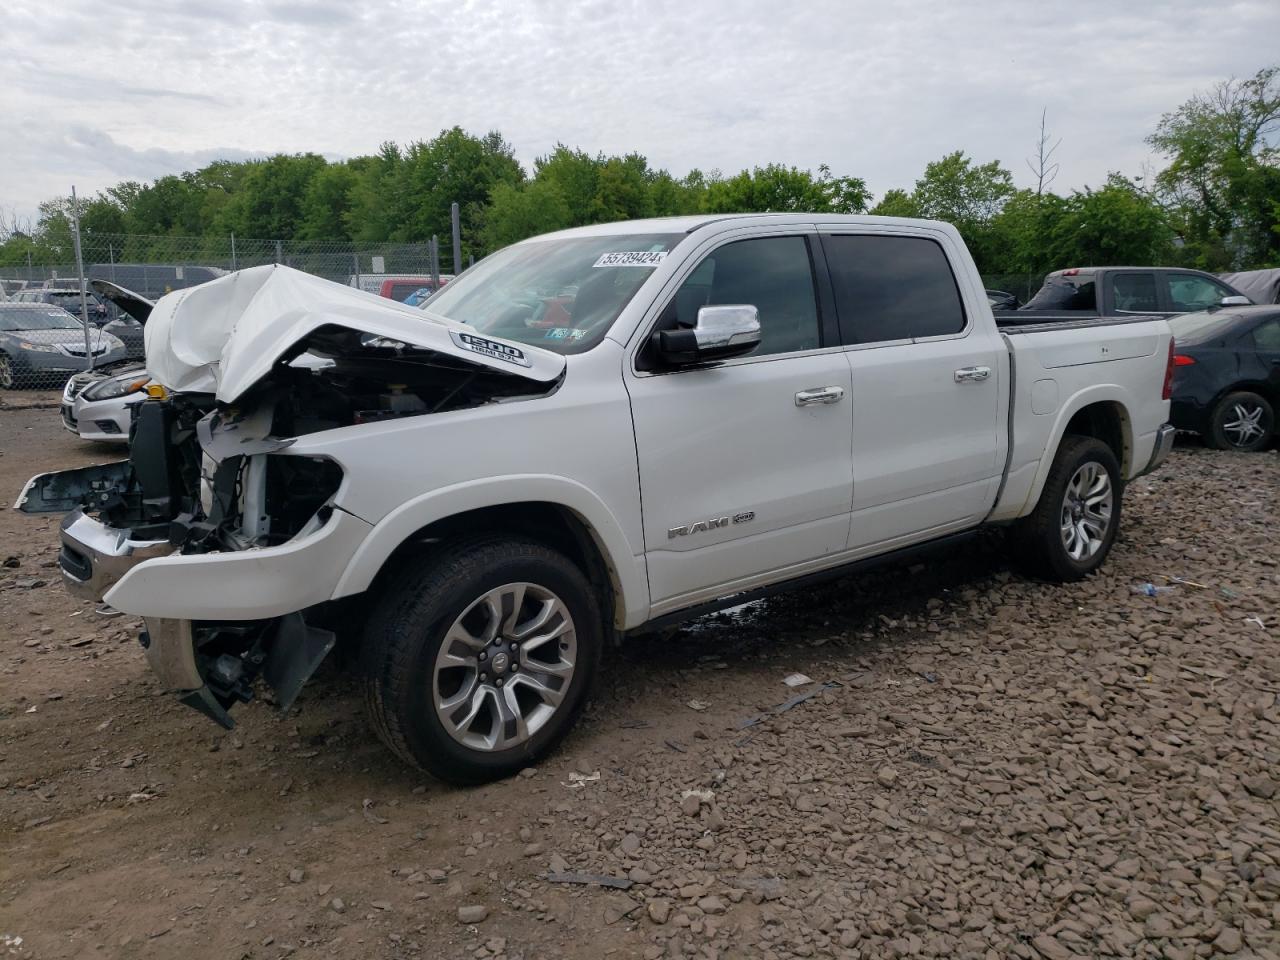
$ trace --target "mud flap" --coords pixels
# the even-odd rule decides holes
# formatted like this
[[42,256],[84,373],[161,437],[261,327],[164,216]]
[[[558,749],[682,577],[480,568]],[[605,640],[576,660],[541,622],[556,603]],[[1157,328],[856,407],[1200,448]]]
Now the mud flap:
[[336,644],[335,633],[309,626],[300,613],[292,613],[281,618],[269,653],[263,667],[263,678],[274,692],[281,711],[287,711],[306,682]]

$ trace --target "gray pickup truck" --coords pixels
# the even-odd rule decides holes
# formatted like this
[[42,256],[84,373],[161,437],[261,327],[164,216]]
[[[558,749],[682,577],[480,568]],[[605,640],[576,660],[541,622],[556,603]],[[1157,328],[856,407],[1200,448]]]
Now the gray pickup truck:
[[1117,317],[1129,315],[1158,315],[1169,316],[1200,311],[1216,306],[1246,305],[1252,302],[1237,290],[1210,274],[1190,269],[1159,267],[1083,267],[1060,270],[1048,275],[1039,291],[1024,305],[1016,310],[996,311],[997,324],[1058,320],[1079,320],[1094,317]]

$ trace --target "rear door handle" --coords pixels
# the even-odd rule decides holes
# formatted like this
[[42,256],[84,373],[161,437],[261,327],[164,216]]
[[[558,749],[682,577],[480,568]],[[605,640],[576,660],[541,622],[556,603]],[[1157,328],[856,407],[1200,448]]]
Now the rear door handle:
[[975,366],[971,367],[961,368],[954,371],[954,380],[957,383],[976,382],[981,382],[985,381],[989,378],[991,371],[989,367],[985,366]]
[[802,407],[820,404],[833,404],[839,402],[845,395],[844,389],[838,386],[831,386],[803,390],[795,394],[795,403],[797,407]]

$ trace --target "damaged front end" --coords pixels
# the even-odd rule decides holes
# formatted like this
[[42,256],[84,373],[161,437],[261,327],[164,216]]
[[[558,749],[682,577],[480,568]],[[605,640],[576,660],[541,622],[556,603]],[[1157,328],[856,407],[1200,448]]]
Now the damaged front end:
[[[417,328],[397,316],[359,328],[346,322],[323,322],[317,306],[312,323],[290,325],[291,341],[273,345],[265,363],[261,349],[248,350],[244,363],[229,363],[224,348],[218,376],[201,381],[198,368],[180,368],[174,356],[190,357],[193,350],[175,350],[161,368],[197,388],[175,393],[156,387],[134,409],[128,460],[33,477],[15,505],[27,513],[67,512],[61,526],[60,566],[70,592],[145,618],[146,628],[139,639],[156,674],[186,703],[228,728],[233,704],[250,700],[259,677],[271,688],[280,707],[287,710],[310,675],[335,646],[334,633],[316,626],[342,572],[373,524],[340,506],[347,472],[334,457],[307,454],[295,448],[301,436],[344,429],[379,429],[378,423],[545,395],[555,390],[560,371],[550,366],[536,377],[489,358],[474,358],[445,330],[432,330],[425,346],[412,343]],[[262,349],[266,322],[250,324],[252,302],[240,319]],[[165,299],[157,307],[161,330],[175,341],[173,316],[165,321]],[[362,310],[379,318],[385,307],[357,302]],[[227,381],[239,376],[239,387],[227,390]]]

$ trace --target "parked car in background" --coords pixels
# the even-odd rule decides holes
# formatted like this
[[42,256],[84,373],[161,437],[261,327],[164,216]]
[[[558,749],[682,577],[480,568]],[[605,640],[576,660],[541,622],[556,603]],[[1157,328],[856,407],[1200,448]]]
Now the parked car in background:
[[1021,305],[1016,295],[1006,291],[987,289],[985,291],[989,304],[993,310],[1015,310]]
[[1240,291],[1256,304],[1280,304],[1280,267],[1235,273],[1219,274],[1220,279],[1232,287]]
[[102,328],[117,337],[125,344],[128,358],[132,360],[143,360],[145,355],[144,326],[155,301],[110,281],[98,279],[88,282],[97,297],[108,303],[115,309],[116,316]]
[[1198,432],[1209,445],[1222,449],[1254,451],[1267,447],[1276,429],[1276,410],[1280,408],[1280,307],[1272,305],[1231,307],[1170,318],[1169,323],[1175,338],[1174,376],[1172,387],[1171,421],[1177,429]]
[[[401,289],[401,296],[407,296],[424,285],[429,286],[432,282],[431,275],[391,273],[364,273],[349,275],[347,285],[390,299],[397,299],[391,295],[392,284],[407,285]],[[449,280],[453,278],[453,274],[440,274],[441,287]]]
[[[78,285],[74,288],[54,287],[28,288],[21,291],[13,298],[13,302],[52,305],[60,308],[81,320],[82,301]],[[112,314],[106,303],[92,291],[86,293],[85,304],[88,308],[88,320],[96,326],[102,326],[110,321]]]
[[1203,310],[1213,306],[1248,304],[1250,300],[1234,288],[1208,273],[1180,268],[1146,267],[1083,267],[1057,271],[1048,275],[1039,291],[1025,304],[1011,314],[1019,322],[1026,322],[1134,315],[1174,315]]
[[[378,290],[378,295],[399,302],[406,302],[408,297],[419,295],[421,291],[425,289],[429,295],[436,290],[435,282],[429,277],[401,277],[384,279]],[[451,279],[442,275],[439,285],[442,287]],[[418,302],[426,297],[419,296]]]
[[144,389],[151,381],[143,366],[132,361],[74,374],[65,384],[60,406],[60,415],[65,428],[82,439],[101,442],[128,442],[133,412],[132,407],[145,398]]
[[[321,615],[347,613],[373,725],[396,754],[446,779],[472,784],[513,774],[543,756],[574,724],[607,641],[624,633],[656,629],[769,592],[963,538],[991,524],[1012,526],[1009,541],[1028,568],[1053,581],[1078,581],[1100,568],[1117,537],[1127,482],[1158,467],[1169,454],[1170,329],[1162,318],[996,326],[974,263],[954,226],[928,221],[828,215],[692,216],[603,224],[528,239],[488,257],[417,310],[280,266],[254,268],[159,302],[148,321],[148,371],[168,390],[137,405],[129,460],[34,477],[16,501],[23,512],[64,512],[60,561],[68,589],[147,621],[141,644],[162,682],[187,704],[227,727],[261,676],[285,711],[337,641]],[[329,365],[302,371],[289,362],[311,352]],[[559,302],[559,326],[545,326],[547,300]]]
[[[92,360],[86,354],[85,327],[77,318],[55,305],[37,302],[0,303],[0,388],[8,389],[51,382],[60,383],[71,374],[89,368]],[[89,326],[89,347],[93,363],[105,365],[125,358],[125,347],[119,339],[99,329]]]

